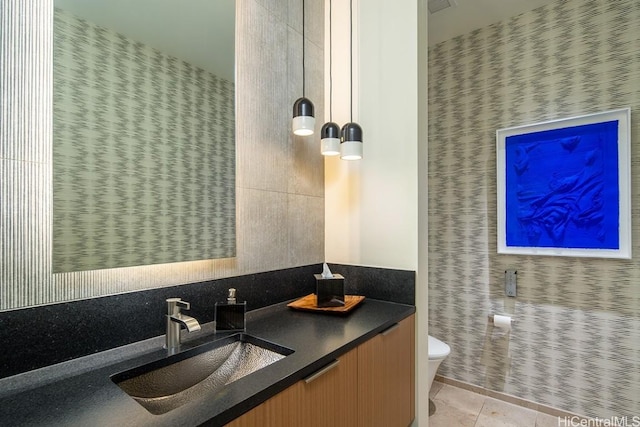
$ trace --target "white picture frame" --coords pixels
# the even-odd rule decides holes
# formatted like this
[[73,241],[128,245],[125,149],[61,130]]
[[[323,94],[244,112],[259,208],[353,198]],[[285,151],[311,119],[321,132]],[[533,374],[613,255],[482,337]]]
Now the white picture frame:
[[592,114],[496,130],[497,164],[497,253],[502,254],[564,256],[631,259],[631,251],[630,108],[624,108]]

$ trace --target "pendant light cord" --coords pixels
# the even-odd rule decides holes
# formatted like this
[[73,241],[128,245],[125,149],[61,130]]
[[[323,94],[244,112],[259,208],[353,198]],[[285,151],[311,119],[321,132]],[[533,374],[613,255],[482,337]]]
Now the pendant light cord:
[[330,56],[329,60],[330,68],[329,73],[330,95],[330,101],[329,105],[330,109],[330,117],[329,121],[333,123],[332,116],[332,0],[329,0],[329,41],[330,53],[329,51]]
[[302,60],[303,80],[303,97],[305,97],[305,89],[306,85],[305,78],[306,73],[305,72],[305,0],[303,0],[302,3],[302,31],[303,41],[302,52],[303,56]]
[[350,0],[350,121],[353,122],[353,0]]

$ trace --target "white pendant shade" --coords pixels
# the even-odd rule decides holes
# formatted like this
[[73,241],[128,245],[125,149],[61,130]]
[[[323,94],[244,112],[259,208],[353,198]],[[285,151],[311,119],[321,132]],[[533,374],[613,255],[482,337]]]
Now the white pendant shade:
[[301,136],[308,136],[314,133],[315,122],[315,118],[312,116],[298,116],[293,118],[292,123],[292,129],[294,134]]
[[362,141],[347,141],[340,144],[341,152],[341,159],[346,160],[358,160],[362,159],[363,145]]
[[327,156],[336,156],[340,154],[340,140],[337,138],[326,138],[321,140],[321,151],[322,155]]

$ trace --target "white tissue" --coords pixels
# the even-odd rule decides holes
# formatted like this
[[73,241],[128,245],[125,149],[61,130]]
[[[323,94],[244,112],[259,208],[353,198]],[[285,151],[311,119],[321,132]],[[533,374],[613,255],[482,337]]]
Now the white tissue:
[[327,264],[325,262],[323,265],[323,270],[321,274],[322,278],[327,279],[333,278],[334,277]]
[[503,329],[503,330],[507,331],[511,330],[511,326],[512,320],[510,316],[502,315],[496,315],[498,314],[494,315],[494,326],[497,328]]

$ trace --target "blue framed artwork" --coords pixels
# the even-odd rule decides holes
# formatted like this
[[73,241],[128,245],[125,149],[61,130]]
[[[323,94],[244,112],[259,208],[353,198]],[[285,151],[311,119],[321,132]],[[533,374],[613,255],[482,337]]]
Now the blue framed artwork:
[[498,253],[514,254],[572,256],[631,259],[630,162],[630,109],[626,108],[583,116],[497,130],[497,187]]

